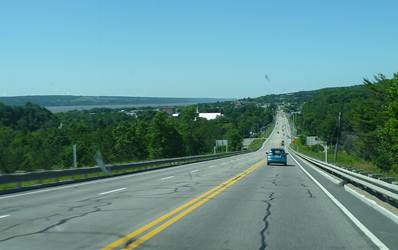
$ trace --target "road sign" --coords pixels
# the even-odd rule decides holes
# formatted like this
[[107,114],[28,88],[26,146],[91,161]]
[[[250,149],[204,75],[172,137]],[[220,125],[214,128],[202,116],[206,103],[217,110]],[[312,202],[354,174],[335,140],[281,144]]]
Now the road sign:
[[217,148],[219,146],[228,146],[228,140],[216,140],[216,144]]

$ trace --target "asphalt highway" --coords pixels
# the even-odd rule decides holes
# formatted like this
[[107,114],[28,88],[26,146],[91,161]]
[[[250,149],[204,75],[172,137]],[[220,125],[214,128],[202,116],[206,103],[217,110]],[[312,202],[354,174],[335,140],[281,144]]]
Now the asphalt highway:
[[288,122],[283,113],[278,113],[275,129],[260,151],[237,156],[142,173],[4,196],[0,196],[0,249],[170,249],[358,249],[398,249],[398,225],[388,218],[364,203],[319,173],[302,160],[289,154],[288,166],[265,166],[265,151],[272,147],[279,147],[283,139],[287,141],[290,134]]

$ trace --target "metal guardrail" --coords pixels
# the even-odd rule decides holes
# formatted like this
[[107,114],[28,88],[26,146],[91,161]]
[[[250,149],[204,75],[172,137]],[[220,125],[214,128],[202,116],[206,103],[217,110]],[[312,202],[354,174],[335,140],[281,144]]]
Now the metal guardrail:
[[[4,193],[15,192],[62,184],[95,179],[118,175],[144,171],[168,167],[190,163],[216,159],[237,155],[250,152],[251,151],[239,151],[235,152],[225,153],[220,154],[192,156],[145,161],[124,164],[106,165],[106,167],[110,172],[110,174],[100,174],[104,172],[99,166],[66,169],[62,170],[46,170],[23,173],[4,174],[0,174],[0,184],[16,184],[16,187],[4,190],[0,193]],[[29,186],[23,185],[24,182],[35,182],[35,185]],[[50,180],[53,179],[53,181],[49,183],[42,183],[46,180]],[[79,180],[75,179],[76,176],[80,176]],[[66,181],[61,179],[70,178]],[[116,171],[116,174],[111,172]]]
[[333,174],[349,182],[360,186],[382,195],[389,200],[393,200],[395,204],[398,204],[398,185],[391,184],[378,179],[374,178],[358,173],[353,172],[344,168],[327,163],[321,161],[297,152],[293,149],[289,147],[289,151],[293,152],[296,155]]

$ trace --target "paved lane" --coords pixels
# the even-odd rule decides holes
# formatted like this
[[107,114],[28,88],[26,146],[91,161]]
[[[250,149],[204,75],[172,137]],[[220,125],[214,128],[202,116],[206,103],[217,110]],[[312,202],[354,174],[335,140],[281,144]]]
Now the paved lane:
[[[266,167],[264,163],[265,150],[274,146],[279,146],[284,133],[289,134],[284,116],[278,115],[277,127],[263,150],[253,153],[162,170],[69,186],[63,188],[19,196],[0,196],[0,249],[100,249],[114,242],[118,242],[119,249],[125,246],[133,248],[136,243],[138,249],[375,249],[375,245],[347,217],[297,165],[290,156],[288,167],[278,166]],[[396,224],[388,224],[383,233],[388,237],[380,237],[380,227],[369,227],[393,249],[394,239],[391,235],[398,235]],[[357,207],[366,206],[354,197],[347,196],[346,199]],[[376,212],[371,214],[374,219],[369,224],[374,225],[381,215]],[[155,225],[144,231],[139,229],[151,223]],[[126,237],[132,233],[138,231],[137,235]],[[328,180],[319,175],[323,183]],[[165,217],[169,212],[173,215]],[[305,162],[299,162],[305,167]]]

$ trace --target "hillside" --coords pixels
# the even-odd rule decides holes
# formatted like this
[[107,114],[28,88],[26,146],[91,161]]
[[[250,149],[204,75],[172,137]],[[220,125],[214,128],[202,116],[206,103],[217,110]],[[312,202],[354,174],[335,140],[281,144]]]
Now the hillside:
[[175,98],[153,97],[135,97],[113,96],[83,96],[61,95],[33,95],[31,96],[0,97],[0,102],[12,106],[21,106],[28,102],[36,104],[43,106],[71,106],[94,105],[144,105],[149,104],[153,105],[172,104],[181,104],[204,103],[220,101],[225,100],[220,98]]

